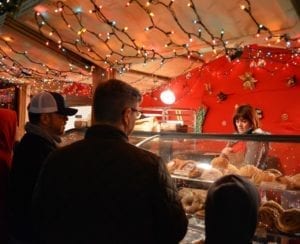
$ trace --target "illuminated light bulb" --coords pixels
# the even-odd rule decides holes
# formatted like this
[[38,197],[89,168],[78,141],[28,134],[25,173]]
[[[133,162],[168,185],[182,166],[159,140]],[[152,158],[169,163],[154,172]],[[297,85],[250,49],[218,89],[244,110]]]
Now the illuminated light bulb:
[[152,26],[148,26],[150,27],[147,27],[143,30],[148,31],[154,27]]
[[175,96],[174,92],[172,90],[169,89],[165,90],[162,92],[161,91],[160,98],[162,102],[169,105],[174,103],[176,99]]

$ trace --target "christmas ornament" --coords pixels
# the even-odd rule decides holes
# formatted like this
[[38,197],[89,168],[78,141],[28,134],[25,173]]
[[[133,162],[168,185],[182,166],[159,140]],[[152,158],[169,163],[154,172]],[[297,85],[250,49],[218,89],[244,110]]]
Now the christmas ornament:
[[243,86],[246,90],[247,89],[253,90],[255,88],[255,84],[257,81],[252,75],[252,73],[248,72],[247,72],[243,75],[239,76],[239,77],[243,82]]
[[287,121],[289,116],[287,115],[289,114],[284,113],[282,114],[281,115],[281,120],[283,121]]
[[293,76],[289,78],[287,82],[287,86],[290,87],[294,87],[296,84],[296,78],[297,77]]
[[225,101],[227,99],[228,95],[222,92],[219,92],[217,95],[217,100],[218,102]]
[[187,80],[191,78],[192,76],[190,72],[188,72],[185,77]]

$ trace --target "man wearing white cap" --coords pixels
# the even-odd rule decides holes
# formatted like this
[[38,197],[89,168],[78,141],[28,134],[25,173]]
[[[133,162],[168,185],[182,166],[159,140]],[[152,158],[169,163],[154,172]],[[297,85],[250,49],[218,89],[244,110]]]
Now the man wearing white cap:
[[12,167],[10,175],[10,227],[13,240],[23,243],[30,243],[32,240],[31,215],[30,207],[33,189],[42,164],[48,155],[57,148],[61,141],[60,136],[64,133],[65,125],[69,116],[77,114],[77,110],[66,106],[63,96],[55,92],[41,92],[33,97],[28,107],[28,113],[29,121],[25,126],[26,133],[17,146],[13,158]]

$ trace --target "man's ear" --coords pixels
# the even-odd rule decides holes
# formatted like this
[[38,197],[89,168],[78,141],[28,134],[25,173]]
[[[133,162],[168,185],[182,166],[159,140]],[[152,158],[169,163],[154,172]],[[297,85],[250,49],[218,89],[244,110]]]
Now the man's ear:
[[45,113],[44,113],[40,115],[40,124],[43,125],[48,125],[50,120],[50,118],[49,114]]
[[130,108],[126,108],[123,113],[122,119],[122,123],[125,129],[127,128],[130,122],[131,110]]

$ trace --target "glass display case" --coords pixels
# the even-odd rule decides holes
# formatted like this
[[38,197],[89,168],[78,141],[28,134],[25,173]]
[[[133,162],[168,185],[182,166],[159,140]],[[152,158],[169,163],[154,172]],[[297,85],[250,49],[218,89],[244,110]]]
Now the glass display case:
[[[253,243],[300,243],[300,136],[266,135],[235,135],[180,133],[140,133],[140,136],[147,138],[136,146],[153,152],[161,156],[167,164],[168,169],[179,188],[179,195],[189,220],[189,231],[182,243],[197,243],[197,239],[204,238],[204,208],[207,189],[215,180],[224,175],[234,173],[246,177],[257,186],[261,199],[261,206],[259,210],[259,222]],[[261,145],[268,146],[267,154],[261,164],[245,161],[243,154],[249,145]],[[240,147],[231,153],[239,156],[232,155],[225,160],[220,155],[225,145],[238,143]],[[266,212],[266,207],[278,207],[282,216],[272,216]],[[139,135],[136,131],[135,136]]]
[[[179,189],[179,194],[189,220],[189,230],[181,244],[190,243],[196,243],[200,239],[204,239],[204,212],[206,193],[210,185],[217,179],[226,174],[234,173],[246,177],[256,185],[259,191],[262,203],[259,214],[259,222],[253,243],[270,243],[291,244],[300,243],[300,136],[266,135],[197,134],[193,133],[161,132],[150,132],[134,131],[129,138],[130,143],[159,155],[163,158],[169,170]],[[249,145],[264,145],[268,147],[263,164],[253,165],[243,159],[241,152]],[[83,138],[86,128],[78,128],[67,131],[63,137],[63,144],[68,144]],[[231,155],[225,163],[219,160],[222,149],[227,145],[238,144],[234,152],[238,157]],[[266,208],[271,206],[277,207],[286,215],[274,217],[265,212]],[[189,202],[185,199],[192,196],[193,200]]]

